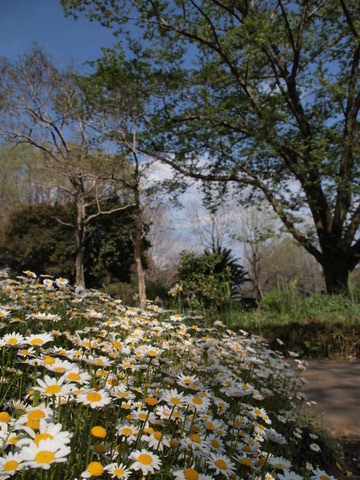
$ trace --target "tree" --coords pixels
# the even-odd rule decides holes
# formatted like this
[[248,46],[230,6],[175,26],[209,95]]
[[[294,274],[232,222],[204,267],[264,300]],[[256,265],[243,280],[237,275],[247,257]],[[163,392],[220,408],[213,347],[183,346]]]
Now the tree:
[[151,282],[152,284],[166,286],[167,290],[175,283],[177,272],[177,265],[181,242],[179,235],[174,233],[174,220],[168,207],[163,203],[157,204],[155,203],[149,205],[146,211],[146,217],[149,227],[149,231],[147,238],[149,239],[150,245],[148,252],[148,266],[146,272],[147,283]]
[[[12,212],[5,226],[4,237],[0,245],[0,266],[10,268],[12,275],[21,275],[23,271],[29,269],[38,274],[48,274],[58,277],[64,277],[73,282],[75,278],[75,261],[76,247],[73,232],[65,223],[71,223],[76,215],[76,210],[73,203],[53,205],[45,204],[24,206],[16,211]],[[130,208],[122,211],[117,211],[112,216],[105,215],[96,217],[89,226],[85,240],[84,272],[86,285],[95,288],[107,287],[111,282],[130,282],[133,268],[134,258],[130,234],[135,229]],[[119,204],[119,199],[113,198],[107,202],[107,209]],[[143,251],[147,248],[149,244],[144,244]],[[62,224],[56,218],[63,218]]]
[[269,278],[264,278],[264,274],[267,277],[269,272],[266,271],[267,259],[276,245],[274,241],[279,238],[280,234],[276,233],[277,228],[275,221],[265,203],[262,208],[256,207],[250,207],[241,211],[241,216],[237,224],[236,232],[233,234],[234,238],[243,244],[244,257],[249,275],[249,279],[252,285],[252,295],[256,300],[260,300],[263,295],[264,286],[268,282]]
[[[82,106],[82,94],[77,76],[72,67],[59,71],[40,47],[34,46],[31,51],[12,63],[3,57],[0,64],[1,80],[0,96],[2,100],[0,111],[0,131],[7,141],[19,144],[25,143],[34,147],[42,153],[42,172],[47,179],[45,185],[53,191],[58,191],[73,202],[76,208],[76,215],[71,226],[74,230],[76,243],[75,268],[75,283],[85,288],[84,263],[86,231],[88,223],[100,215],[110,214],[121,209],[128,208],[131,204],[122,202],[120,206],[114,206],[109,210],[102,210],[102,203],[113,196],[115,191],[114,183],[108,175],[105,179],[104,171],[111,170],[112,176],[119,168],[113,161],[113,156],[103,154],[100,150],[95,148],[86,120],[86,116]],[[86,213],[93,204],[98,208],[90,214]]]
[[210,206],[207,208],[200,202],[198,197],[197,201],[190,202],[188,209],[187,214],[191,226],[191,230],[199,246],[206,250],[210,250],[214,252],[222,250],[226,242],[230,237],[230,232],[233,219],[232,216],[231,206],[221,203],[215,206]]
[[11,213],[22,205],[33,204],[37,204],[43,202],[50,202],[52,194],[49,189],[40,184],[40,180],[37,169],[42,160],[39,157],[39,152],[27,145],[18,146],[11,144],[2,144],[0,148],[0,229],[3,229]]
[[275,244],[271,244],[264,246],[265,253],[260,278],[260,282],[264,294],[277,288],[279,284],[288,286],[292,284],[296,286],[297,291],[303,296],[324,292],[325,287],[324,282],[319,265],[307,251],[294,241],[292,237],[288,235],[282,235]]
[[[149,121],[151,140],[142,148],[172,165],[179,172],[207,182],[236,183],[243,202],[248,196],[247,187],[265,197],[290,233],[322,266],[328,293],[346,290],[349,274],[360,261],[359,115],[360,3],[346,0],[238,0],[187,0],[164,2],[141,0],[62,0],[66,13],[83,12],[89,17],[100,21],[118,35],[127,30],[144,40],[131,43],[137,55],[151,60],[156,75],[154,83],[154,114]],[[308,215],[313,225],[301,224],[300,220]],[[135,18],[136,29],[129,22]]]
[[145,217],[145,212],[154,192],[154,187],[149,180],[149,169],[154,159],[139,154],[137,146],[137,131],[142,128],[149,94],[139,78],[139,71],[137,63],[126,60],[122,52],[118,53],[104,49],[104,56],[96,61],[96,68],[91,74],[81,79],[82,89],[85,95],[88,123],[101,139],[107,141],[117,153],[115,157],[126,163],[127,168],[120,169],[116,172],[107,172],[109,177],[127,193],[132,202],[134,208],[132,209],[135,227],[131,238],[133,245],[138,287],[139,304],[141,309],[145,309],[146,295],[146,290],[143,249],[144,239],[149,230]]

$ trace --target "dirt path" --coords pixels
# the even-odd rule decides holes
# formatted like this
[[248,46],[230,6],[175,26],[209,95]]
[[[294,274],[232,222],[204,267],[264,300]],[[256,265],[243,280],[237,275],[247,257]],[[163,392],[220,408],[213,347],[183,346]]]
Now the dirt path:
[[345,479],[360,480],[360,362],[345,362],[330,360],[310,360],[303,376],[307,382],[303,390],[307,397],[308,401],[313,401],[317,403],[310,407],[306,407],[306,411],[321,415],[325,425],[343,446],[345,454],[345,472],[337,472],[336,477],[340,480]]

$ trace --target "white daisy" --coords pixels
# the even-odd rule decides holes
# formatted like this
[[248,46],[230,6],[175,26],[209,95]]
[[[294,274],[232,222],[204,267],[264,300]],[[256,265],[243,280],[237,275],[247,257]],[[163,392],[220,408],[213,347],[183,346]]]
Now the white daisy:
[[10,453],[3,455],[5,456],[0,457],[0,478],[5,479],[11,476],[16,472],[20,470],[24,467],[22,454],[18,452],[13,453],[9,452]]
[[39,393],[48,397],[54,397],[67,396],[71,394],[73,387],[68,384],[64,384],[64,377],[59,378],[52,378],[46,375],[43,380],[38,378],[37,380],[38,386],[33,387],[33,391],[34,390],[41,392]]
[[268,463],[276,469],[281,470],[288,470],[290,469],[292,465],[290,461],[282,457],[278,457],[274,456],[271,455],[269,459],[268,458]]
[[176,480],[199,480],[199,473],[195,468],[189,467],[191,468],[180,469],[182,470],[176,470],[172,472]]
[[37,347],[42,346],[47,343],[53,341],[54,339],[53,335],[46,333],[42,334],[32,334],[28,336],[25,337],[25,339],[26,343],[34,347]]
[[325,471],[318,468],[314,469],[316,470],[313,470],[313,475],[311,476],[311,480],[336,480],[336,478],[331,475],[327,474]]
[[13,332],[14,333],[9,334],[5,334],[3,338],[2,339],[3,344],[19,347],[25,344],[25,338],[21,334]]
[[85,392],[81,393],[76,397],[76,401],[85,405],[89,405],[92,408],[100,408],[111,403],[111,398],[105,390],[102,389],[98,390],[92,389]]
[[236,471],[235,465],[226,455],[216,454],[211,453],[207,460],[207,464],[210,469],[214,469],[216,475],[223,474],[226,478],[230,478]]
[[279,480],[303,480],[303,478],[302,476],[297,474],[294,472],[287,470],[286,469],[283,473],[283,474],[278,473],[277,475]]
[[143,449],[141,451],[137,450],[133,452],[129,455],[129,459],[136,461],[131,465],[131,470],[141,470],[144,476],[150,473],[155,473],[155,470],[159,470],[161,466],[161,462],[159,456],[147,450]]
[[132,473],[130,469],[122,464],[112,463],[104,467],[104,470],[108,472],[112,477],[112,478],[121,479],[128,479],[131,474]]
[[62,442],[55,439],[47,439],[45,440],[41,440],[38,445],[34,442],[22,448],[22,454],[25,466],[32,468],[41,468],[48,470],[53,463],[57,463],[66,462],[71,450],[70,447]]

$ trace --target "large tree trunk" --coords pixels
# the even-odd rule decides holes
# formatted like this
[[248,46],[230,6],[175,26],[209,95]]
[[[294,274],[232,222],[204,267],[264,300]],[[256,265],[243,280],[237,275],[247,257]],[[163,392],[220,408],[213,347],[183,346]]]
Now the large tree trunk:
[[348,293],[348,282],[350,273],[355,266],[349,265],[349,261],[347,257],[343,254],[339,253],[336,257],[332,255],[324,255],[324,260],[322,261],[322,265],[326,287],[326,290],[328,294]]

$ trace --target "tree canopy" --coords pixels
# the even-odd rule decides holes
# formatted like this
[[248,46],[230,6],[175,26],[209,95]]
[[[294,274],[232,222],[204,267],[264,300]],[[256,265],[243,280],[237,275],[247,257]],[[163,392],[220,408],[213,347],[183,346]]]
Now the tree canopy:
[[147,135],[143,138],[142,150],[170,164],[179,172],[204,181],[225,185],[229,182],[236,184],[240,201],[248,201],[256,191],[266,198],[289,232],[322,265],[328,293],[346,288],[349,273],[360,260],[359,116],[360,3],[343,0],[174,0],[169,2],[140,0],[61,0],[66,12],[75,15],[80,12],[110,28],[119,36],[127,32],[134,59],[148,68],[138,70],[152,82],[153,94],[148,110]]

